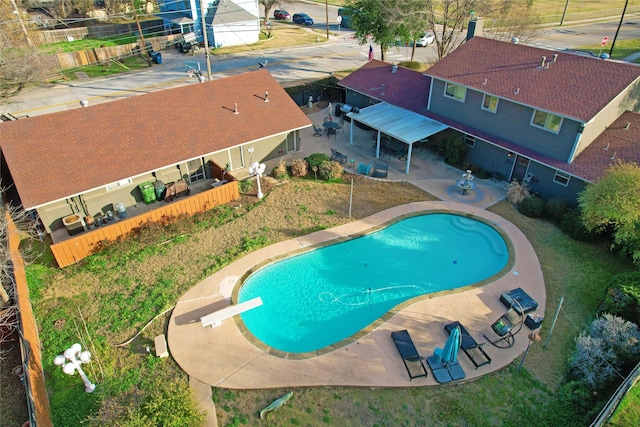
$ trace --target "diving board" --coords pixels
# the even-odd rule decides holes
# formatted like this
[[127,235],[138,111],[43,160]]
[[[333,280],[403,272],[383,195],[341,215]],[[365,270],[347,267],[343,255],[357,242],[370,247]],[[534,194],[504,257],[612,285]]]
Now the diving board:
[[264,304],[260,296],[239,304],[233,305],[214,312],[200,318],[203,327],[211,326],[212,328],[217,327],[222,325],[222,321],[236,315],[258,307]]

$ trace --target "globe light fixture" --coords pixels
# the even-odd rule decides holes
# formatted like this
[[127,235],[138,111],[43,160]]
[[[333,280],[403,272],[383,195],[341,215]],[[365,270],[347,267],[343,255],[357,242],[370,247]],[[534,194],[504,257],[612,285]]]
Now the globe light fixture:
[[88,393],[92,393],[95,389],[96,385],[90,382],[81,367],[81,364],[89,363],[91,359],[91,355],[89,351],[82,351],[81,344],[76,343],[64,351],[62,355],[59,355],[54,358],[54,364],[61,367],[64,373],[70,375],[74,375],[76,370],[82,379],[85,386],[85,391]]
[[255,162],[253,163],[252,163],[248,170],[251,175],[255,175],[256,177],[258,190],[257,194],[257,198],[262,198],[263,194],[261,190],[260,177],[264,172],[266,168],[266,165],[262,163]]

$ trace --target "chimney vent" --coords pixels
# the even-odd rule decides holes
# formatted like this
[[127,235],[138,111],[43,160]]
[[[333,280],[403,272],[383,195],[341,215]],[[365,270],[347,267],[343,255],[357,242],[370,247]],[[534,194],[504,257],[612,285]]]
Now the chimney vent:
[[87,100],[84,99],[80,101],[80,105],[83,107],[87,107],[89,103]]
[[265,102],[269,102],[268,95],[268,91],[265,91],[264,103]]
[[625,130],[628,130],[630,127],[631,122],[630,124],[630,122],[626,122],[625,126],[624,127]]
[[544,68],[545,67],[546,57],[547,56],[542,56],[541,67],[542,68]]
[[485,78],[482,84],[485,85],[487,85],[488,79],[489,78]]
[[555,62],[557,61],[558,55],[559,54],[553,54],[553,58],[552,62],[556,63]]
[[234,103],[234,114],[239,114],[237,103]]
[[520,89],[518,86],[514,92],[514,94],[518,94],[520,93]]

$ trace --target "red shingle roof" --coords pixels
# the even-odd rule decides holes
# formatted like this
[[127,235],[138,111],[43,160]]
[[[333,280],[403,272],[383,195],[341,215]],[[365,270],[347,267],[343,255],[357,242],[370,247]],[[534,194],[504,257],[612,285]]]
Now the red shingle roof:
[[426,114],[430,83],[430,78],[419,72],[403,67],[398,67],[396,72],[392,73],[392,64],[376,60],[372,60],[340,81],[339,85],[381,101],[422,114]]
[[[627,87],[640,77],[640,67],[634,65],[598,59],[565,52],[559,52],[478,37],[474,37],[424,72],[429,76],[455,83],[536,108],[559,114],[586,122],[590,120]],[[545,67],[541,67],[543,55],[546,57]]]
[[[0,124],[0,147],[9,167],[24,207],[28,209],[74,195],[118,181],[241,144],[297,129],[311,126],[311,122],[266,69],[225,78],[156,92],[78,109],[23,119]],[[267,91],[269,102],[263,101]],[[234,115],[235,104],[239,113]]]

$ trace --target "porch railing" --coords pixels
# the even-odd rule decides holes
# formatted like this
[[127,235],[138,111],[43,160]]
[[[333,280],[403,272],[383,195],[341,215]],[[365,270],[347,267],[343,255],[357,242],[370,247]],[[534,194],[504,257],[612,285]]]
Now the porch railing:
[[120,220],[114,223],[51,245],[51,250],[60,268],[66,267],[79,261],[94,253],[106,241],[110,242],[130,233],[135,229],[146,223],[166,221],[167,218],[173,218],[183,215],[191,215],[211,209],[216,206],[228,203],[240,197],[238,183],[234,180],[204,192],[178,199],[159,208],[130,218]]

